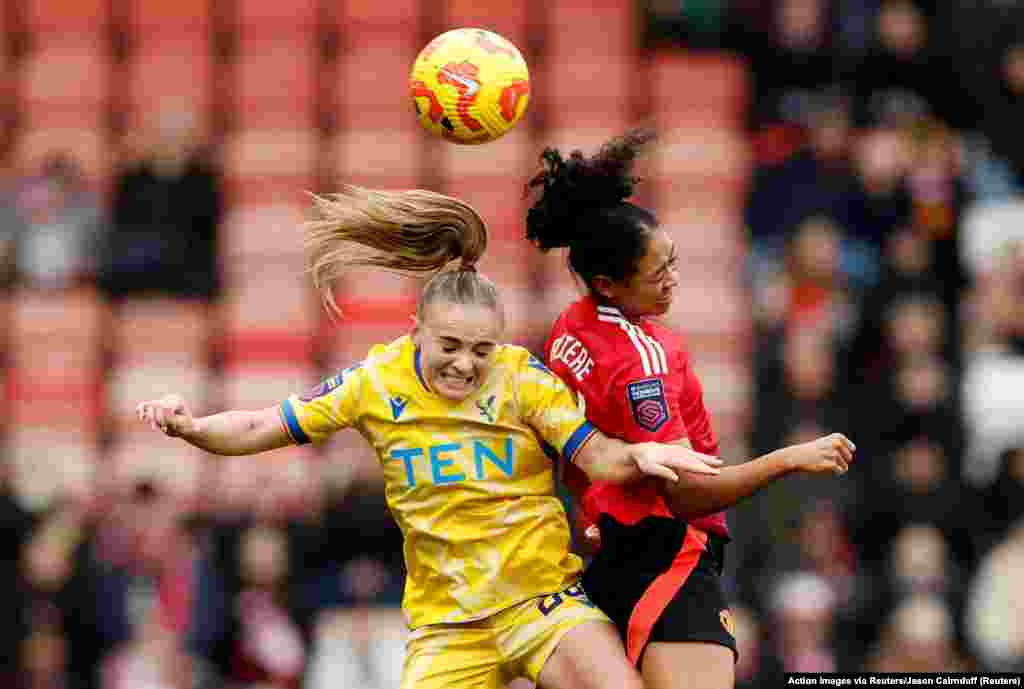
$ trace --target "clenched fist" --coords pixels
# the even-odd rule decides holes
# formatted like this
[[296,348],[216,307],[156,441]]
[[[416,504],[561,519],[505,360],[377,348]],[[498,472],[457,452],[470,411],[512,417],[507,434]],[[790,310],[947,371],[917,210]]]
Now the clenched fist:
[[180,395],[171,394],[159,399],[140,403],[137,407],[137,416],[142,422],[150,425],[154,430],[158,429],[170,437],[187,437],[195,431],[195,421],[184,399]]
[[856,446],[841,433],[834,433],[797,446],[796,470],[807,473],[820,473],[831,472],[837,474],[845,474],[853,460]]

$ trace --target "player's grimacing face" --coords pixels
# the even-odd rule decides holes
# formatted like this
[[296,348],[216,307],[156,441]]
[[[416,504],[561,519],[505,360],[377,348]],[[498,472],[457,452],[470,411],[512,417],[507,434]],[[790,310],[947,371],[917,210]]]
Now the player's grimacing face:
[[504,328],[503,314],[487,305],[454,303],[441,300],[425,306],[413,333],[414,340],[420,351],[421,371],[429,387],[440,396],[456,402],[463,401],[474,393],[487,377],[493,365],[495,352],[500,343]]
[[647,250],[638,263],[636,272],[625,281],[613,283],[611,287],[613,305],[617,306],[625,315],[635,317],[663,315],[670,309],[674,292],[679,280],[678,262],[674,244],[665,231],[657,228],[650,231]]

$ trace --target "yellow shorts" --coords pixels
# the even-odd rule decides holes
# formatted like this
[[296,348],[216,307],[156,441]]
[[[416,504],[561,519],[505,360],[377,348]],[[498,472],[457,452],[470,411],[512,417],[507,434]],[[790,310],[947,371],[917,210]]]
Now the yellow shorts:
[[481,620],[466,623],[430,625],[414,630],[408,639],[400,689],[499,689],[515,677],[525,677],[536,682],[542,668],[563,636],[577,625],[592,621],[610,622],[603,612],[591,603],[580,585],[576,584],[559,593],[528,600]]

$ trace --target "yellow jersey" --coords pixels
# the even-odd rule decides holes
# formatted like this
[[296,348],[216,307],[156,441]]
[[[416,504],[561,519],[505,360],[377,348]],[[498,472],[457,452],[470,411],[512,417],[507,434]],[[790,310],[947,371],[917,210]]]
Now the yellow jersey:
[[482,619],[528,599],[561,591],[579,578],[582,560],[570,552],[570,528],[563,506],[555,494],[555,464],[561,456],[568,462],[594,431],[573,392],[525,349],[507,344],[498,347],[493,368],[474,395],[455,403],[431,392],[421,372],[418,350],[408,335],[388,345],[374,346],[365,360],[326,380],[306,396],[292,396],[280,406],[282,421],[294,443],[320,442],[333,432],[350,427],[358,430],[374,449],[383,468],[387,503],[403,534],[407,572],[403,608],[410,627]]

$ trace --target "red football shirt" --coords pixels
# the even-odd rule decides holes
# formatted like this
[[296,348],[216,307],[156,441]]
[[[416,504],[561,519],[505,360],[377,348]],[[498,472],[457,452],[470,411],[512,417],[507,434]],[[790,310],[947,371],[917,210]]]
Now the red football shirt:
[[[719,450],[701,388],[680,337],[670,329],[650,319],[630,321],[617,308],[599,305],[592,297],[586,297],[569,306],[555,322],[544,351],[548,366],[585,399],[587,418],[606,435],[630,442],[673,442],[687,437],[696,451],[717,456]],[[660,495],[656,480],[638,482],[625,486],[608,482],[590,482],[581,470],[569,464],[564,478],[580,500],[586,517],[594,523],[602,512],[629,526],[648,516],[673,516]],[[724,512],[691,521],[696,528],[728,536]]]

